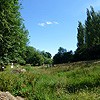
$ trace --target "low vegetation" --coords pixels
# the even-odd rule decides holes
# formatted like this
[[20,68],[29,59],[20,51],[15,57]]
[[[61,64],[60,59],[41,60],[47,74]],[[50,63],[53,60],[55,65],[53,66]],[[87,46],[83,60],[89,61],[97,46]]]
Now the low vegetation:
[[54,67],[48,67],[50,68],[44,67],[33,67],[28,65],[26,66],[20,66],[21,69],[25,68],[26,72],[15,72],[12,70],[18,70],[19,68],[10,69],[8,65],[5,70],[6,71],[0,72],[0,90],[3,91],[8,91],[14,95],[15,96],[20,96],[24,98],[26,98],[26,100],[100,100],[100,64],[98,60],[98,62],[93,61],[91,62],[80,62],[67,64],[57,65]]

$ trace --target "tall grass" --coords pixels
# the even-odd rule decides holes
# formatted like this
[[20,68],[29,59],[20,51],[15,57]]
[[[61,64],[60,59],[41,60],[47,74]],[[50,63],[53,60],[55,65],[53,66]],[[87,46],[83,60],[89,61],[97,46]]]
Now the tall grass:
[[57,65],[57,67],[49,68],[36,68],[28,66],[24,66],[23,69],[24,67],[27,71],[24,73],[12,73],[12,69],[7,69],[3,72],[0,72],[0,90],[3,91],[8,91],[12,93],[12,94],[16,96],[17,95],[24,97],[27,100],[85,100],[100,100],[100,64],[89,63],[85,63],[81,62],[83,63],[78,63],[61,65]]

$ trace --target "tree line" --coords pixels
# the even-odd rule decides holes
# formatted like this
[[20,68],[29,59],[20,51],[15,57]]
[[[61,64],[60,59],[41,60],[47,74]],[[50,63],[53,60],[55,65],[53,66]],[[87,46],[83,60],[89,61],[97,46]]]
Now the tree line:
[[95,12],[92,6],[90,10],[88,8],[87,11],[87,19],[85,20],[85,24],[82,24],[80,21],[78,24],[77,32],[78,30],[77,37],[77,48],[75,52],[69,51],[61,47],[58,49],[58,53],[51,59],[51,54],[48,52],[37,50],[35,48],[28,45],[29,39],[29,34],[24,24],[23,19],[21,16],[20,9],[21,9],[21,5],[19,2],[19,0],[1,0],[0,3],[0,63],[3,64],[8,64],[14,62],[12,63],[27,64],[38,65],[49,64],[54,63],[52,64],[66,63],[75,61],[86,60],[100,59],[100,19],[100,12]]
[[[82,24],[79,20],[78,25],[77,32],[78,30],[77,37],[77,47],[76,51],[72,53],[72,51],[68,51],[63,48],[60,47],[58,50],[58,53],[54,55],[56,56],[53,57],[53,60],[54,64],[71,62],[76,61],[92,60],[96,59],[100,59],[100,13],[99,11],[97,12],[96,13],[91,5],[90,9],[91,7],[90,11],[88,8],[87,11],[87,19],[85,20],[85,24]],[[59,51],[60,48],[62,52]]]
[[29,34],[27,29],[26,29],[24,24],[23,19],[21,16],[20,10],[21,8],[21,3],[20,5],[19,0],[0,0],[0,63],[3,64],[8,64],[13,62],[14,63],[25,64],[40,65],[45,64],[52,63],[51,56],[52,55],[48,52],[36,50],[36,49],[30,46],[28,46],[29,38],[28,39],[28,34]]

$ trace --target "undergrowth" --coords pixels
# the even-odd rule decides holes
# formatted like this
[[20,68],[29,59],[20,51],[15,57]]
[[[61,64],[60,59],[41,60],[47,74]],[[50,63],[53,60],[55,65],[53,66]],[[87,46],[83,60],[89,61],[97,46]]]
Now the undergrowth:
[[[26,69],[26,72],[14,73],[13,71],[14,69],[12,69],[6,68],[6,70],[2,72],[0,72],[0,91],[8,91],[12,93],[12,94],[16,96],[20,96],[26,99],[27,100],[100,100],[100,64],[98,63],[88,63],[88,66],[87,63],[75,63],[73,64],[58,65],[55,67],[46,68],[40,67],[40,68],[28,66],[26,66],[20,67]],[[18,68],[14,68],[16,69]]]

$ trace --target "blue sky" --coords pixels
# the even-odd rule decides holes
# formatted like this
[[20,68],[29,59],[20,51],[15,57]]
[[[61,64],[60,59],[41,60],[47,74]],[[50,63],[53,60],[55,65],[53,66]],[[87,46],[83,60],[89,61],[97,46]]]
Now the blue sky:
[[69,51],[70,50],[76,51],[75,50],[77,47],[77,31],[78,21],[84,22],[86,18],[86,9],[91,7],[90,6],[90,5],[94,7],[95,11],[96,11],[100,10],[100,0],[21,0],[22,4],[21,14],[25,24],[26,28],[29,31],[30,41],[29,45],[35,47],[35,48],[40,50],[41,51],[45,50],[43,51],[49,52],[53,55],[57,53],[58,52],[58,48],[61,47],[65,48]]

